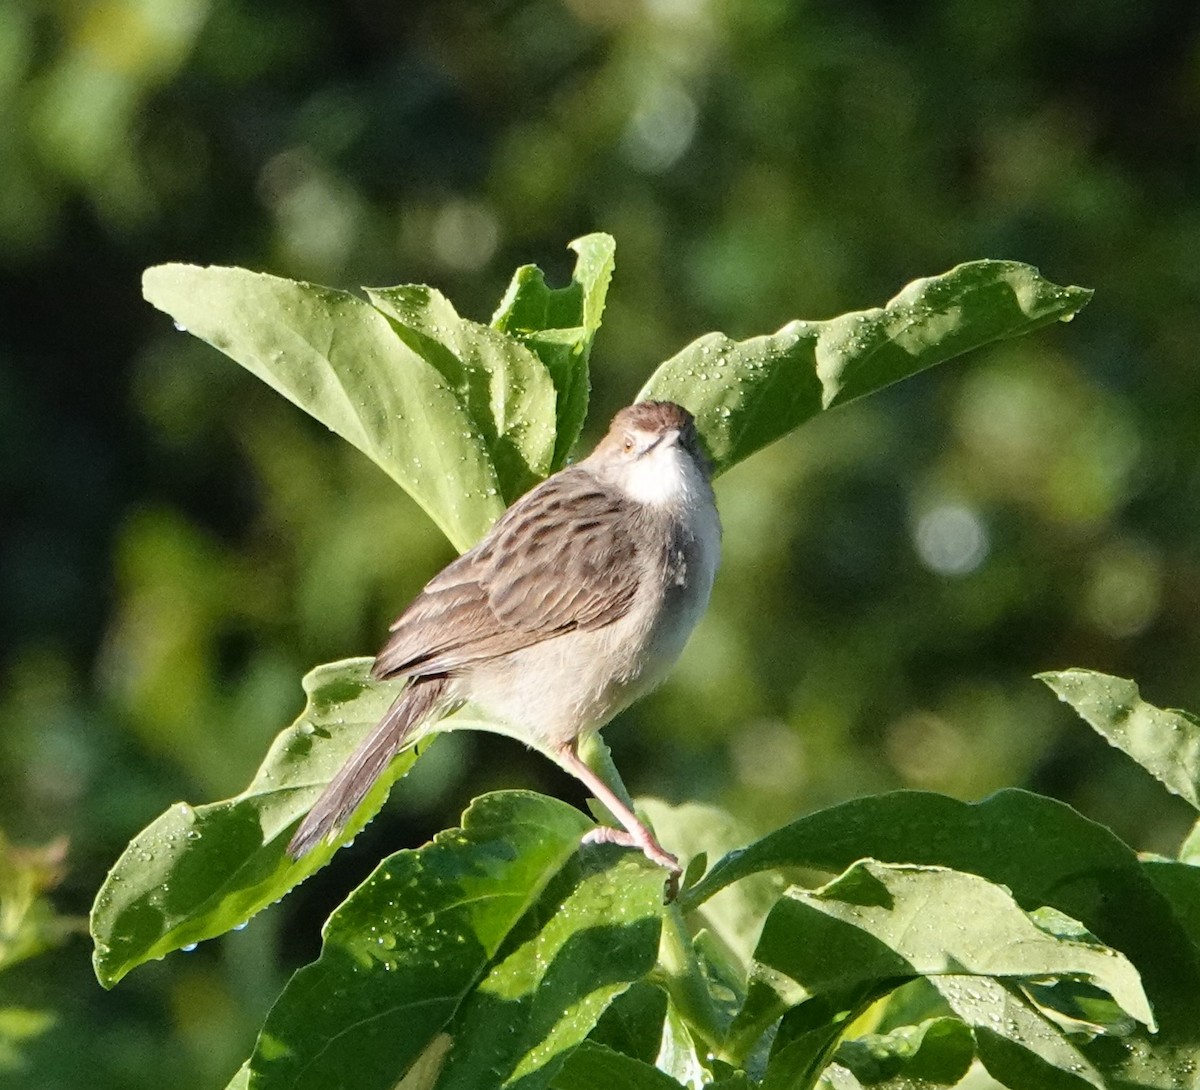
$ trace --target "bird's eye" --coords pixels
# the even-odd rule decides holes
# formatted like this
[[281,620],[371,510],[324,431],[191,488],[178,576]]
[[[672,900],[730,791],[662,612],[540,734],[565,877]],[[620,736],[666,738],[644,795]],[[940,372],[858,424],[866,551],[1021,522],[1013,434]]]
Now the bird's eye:
[[636,444],[632,435],[626,435],[622,444],[622,449],[624,453],[631,453],[634,451]]

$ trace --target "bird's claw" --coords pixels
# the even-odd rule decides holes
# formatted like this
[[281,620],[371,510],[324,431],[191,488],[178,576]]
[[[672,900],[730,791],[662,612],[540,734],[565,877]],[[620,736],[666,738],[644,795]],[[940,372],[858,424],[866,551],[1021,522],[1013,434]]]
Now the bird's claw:
[[612,844],[639,849],[652,862],[668,871],[666,895],[668,901],[674,900],[678,893],[680,879],[682,872],[678,859],[664,849],[651,837],[643,839],[626,830],[606,825],[598,825],[583,836],[581,842],[585,844]]

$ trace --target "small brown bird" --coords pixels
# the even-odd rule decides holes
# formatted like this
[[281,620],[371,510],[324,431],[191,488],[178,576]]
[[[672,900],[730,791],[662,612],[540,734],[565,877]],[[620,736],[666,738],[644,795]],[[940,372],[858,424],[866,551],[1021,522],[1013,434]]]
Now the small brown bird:
[[287,850],[296,859],[343,825],[383,770],[429,716],[446,716],[469,699],[552,753],[561,766],[579,778],[624,826],[624,832],[601,825],[587,839],[636,846],[654,861],[678,874],[678,864],[630,809],[579,757],[578,743],[664,679],[706,607],[719,560],[721,531],[706,457],[700,449],[692,415],[675,403],[646,401],[618,411],[607,434],[588,458],[555,474],[511,505],[482,541],[435,576],[393,625],[371,673],[378,679],[406,677],[410,680],[383,718],[341,768],[293,835]]

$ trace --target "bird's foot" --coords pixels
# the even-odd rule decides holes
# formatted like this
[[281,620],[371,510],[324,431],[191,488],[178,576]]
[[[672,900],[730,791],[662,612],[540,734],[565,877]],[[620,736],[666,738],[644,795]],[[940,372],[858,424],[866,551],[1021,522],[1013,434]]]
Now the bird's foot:
[[682,871],[678,859],[672,854],[668,852],[647,832],[644,836],[625,830],[606,825],[598,825],[583,836],[582,843],[589,844],[613,844],[640,849],[651,862],[668,870],[667,899],[672,901],[678,893],[679,881]]

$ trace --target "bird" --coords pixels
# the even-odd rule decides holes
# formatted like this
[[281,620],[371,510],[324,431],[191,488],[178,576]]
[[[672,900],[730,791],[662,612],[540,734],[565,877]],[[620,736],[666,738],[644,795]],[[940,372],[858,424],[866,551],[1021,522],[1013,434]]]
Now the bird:
[[296,829],[286,850],[296,860],[339,831],[393,758],[434,722],[470,701],[500,719],[579,779],[623,826],[600,825],[583,839],[635,847],[677,879],[680,865],[626,803],[580,757],[580,742],[665,679],[706,608],[720,560],[721,526],[711,482],[711,464],[702,448],[692,413],[672,401],[645,400],[620,409],[591,455],[554,473],[514,502],[479,542],[433,577],[393,624],[370,672],[375,680],[408,679],[387,712],[344,763]]

